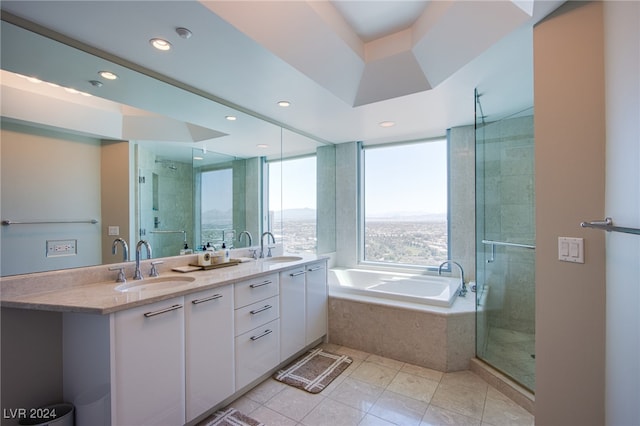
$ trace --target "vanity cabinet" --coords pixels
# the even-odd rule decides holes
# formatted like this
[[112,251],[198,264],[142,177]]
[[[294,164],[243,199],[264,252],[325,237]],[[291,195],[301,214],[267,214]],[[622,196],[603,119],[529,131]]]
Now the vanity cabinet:
[[327,267],[326,260],[325,262],[319,262],[307,265],[305,277],[306,281],[306,339],[305,344],[308,345],[327,334],[328,319],[327,315],[328,309]]
[[113,355],[111,393],[113,405],[113,424],[122,425],[158,425],[183,424],[185,417],[184,323],[184,297],[178,297],[147,305],[117,312],[113,316]]
[[232,284],[214,289],[185,296],[185,358],[186,388],[186,422],[191,421],[235,392],[235,377],[233,368],[234,358],[234,331],[233,327],[234,307],[233,299],[234,295]]
[[290,269],[280,272],[280,282],[281,328],[282,334],[280,344],[281,357],[284,361],[295,354],[305,346],[306,336],[305,320],[306,310],[306,290],[305,277],[306,269],[303,264],[302,266]]
[[278,365],[280,361],[280,322],[278,273],[274,273],[267,276],[240,282],[234,284],[235,302],[234,318],[235,322],[235,370],[236,390],[240,390]]
[[253,383],[326,334],[327,302],[326,261],[315,261],[306,265],[300,265],[190,294],[164,300],[103,315],[93,313],[63,312],[63,400],[75,403],[82,396],[92,395],[100,398],[92,402],[91,410],[79,403],[76,407],[76,424],[80,426],[100,424],[129,425],[171,425],[189,423],[232,396],[246,390]]
[[285,360],[320,338],[327,334],[327,281],[326,262],[322,261],[296,267],[280,272],[280,303],[281,307],[280,318],[280,323],[282,335],[280,345],[281,359]]

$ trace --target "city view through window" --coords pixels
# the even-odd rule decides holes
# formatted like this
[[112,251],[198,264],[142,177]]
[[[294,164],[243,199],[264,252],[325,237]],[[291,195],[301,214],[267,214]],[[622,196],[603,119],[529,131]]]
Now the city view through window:
[[447,193],[447,141],[443,139],[438,141],[364,148],[363,159],[364,169],[363,192],[364,242],[363,261],[426,266],[437,266],[448,258]]
[[[361,192],[362,196],[363,224],[362,261],[435,267],[448,258],[447,187],[447,142],[443,139],[428,142],[364,148],[362,164],[364,168]],[[288,253],[315,253],[317,245],[316,212],[316,158],[312,156],[269,163],[269,205],[271,230]],[[202,220],[202,230],[210,230],[210,238],[214,241],[220,241],[222,229],[231,228],[231,216],[227,219],[212,213],[208,214],[203,207]],[[221,185],[220,179],[230,183],[230,175],[218,174],[217,188]]]

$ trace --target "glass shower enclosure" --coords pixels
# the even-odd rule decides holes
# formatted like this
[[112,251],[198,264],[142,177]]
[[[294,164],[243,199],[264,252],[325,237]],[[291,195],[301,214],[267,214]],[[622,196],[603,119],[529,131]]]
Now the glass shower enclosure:
[[482,96],[476,91],[476,276],[477,283],[476,304],[476,356],[530,390],[535,391],[535,214],[533,107],[503,116],[494,118],[483,111]]

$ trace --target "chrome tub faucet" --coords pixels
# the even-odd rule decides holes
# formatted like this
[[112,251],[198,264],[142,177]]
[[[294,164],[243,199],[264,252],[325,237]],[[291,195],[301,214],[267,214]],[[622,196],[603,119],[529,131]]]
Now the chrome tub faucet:
[[438,275],[441,275],[443,266],[447,264],[451,264],[455,265],[460,269],[461,281],[461,287],[458,293],[459,297],[465,297],[467,292],[467,289],[464,276],[464,272],[463,268],[459,263],[452,260],[446,260],[439,265],[438,271]]

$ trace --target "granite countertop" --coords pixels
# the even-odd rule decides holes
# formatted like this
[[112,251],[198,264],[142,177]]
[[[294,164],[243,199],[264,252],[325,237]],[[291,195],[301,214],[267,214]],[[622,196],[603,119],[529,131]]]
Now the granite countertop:
[[[105,266],[84,268],[70,271],[56,271],[49,273],[28,274],[20,277],[6,277],[2,279],[2,291],[0,295],[0,305],[4,307],[38,310],[100,314],[107,314],[168,299],[218,287],[249,279],[257,278],[286,269],[325,259],[327,257],[312,255],[302,255],[300,260],[280,262],[267,259],[251,260],[227,267],[183,273],[172,271],[172,267],[188,265],[188,260],[180,265],[169,265],[159,269],[161,274],[157,279],[145,277],[149,267],[144,265],[145,278],[139,281],[131,279],[132,273],[127,273],[126,287],[144,284],[136,289],[131,289],[125,292],[116,289],[121,283],[115,282],[115,275],[112,271],[113,279],[94,281],[78,274],[91,275],[93,268],[109,269]],[[125,267],[131,268],[130,261]]]

